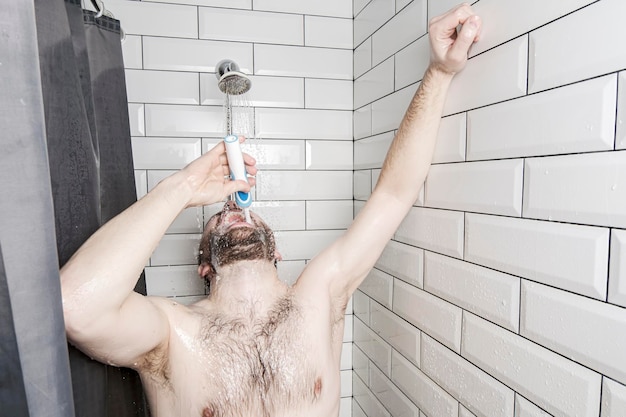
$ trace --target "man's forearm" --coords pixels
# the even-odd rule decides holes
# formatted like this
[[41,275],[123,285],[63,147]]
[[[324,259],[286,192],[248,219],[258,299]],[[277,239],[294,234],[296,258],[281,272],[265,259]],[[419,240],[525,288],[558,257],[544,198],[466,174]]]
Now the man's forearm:
[[64,303],[72,304],[81,303],[81,309],[105,309],[119,307],[132,291],[140,274],[148,259],[169,226],[184,207],[189,197],[189,191],[184,182],[184,177],[174,175],[164,180],[140,200],[103,226],[91,237],[81,247],[61,269],[61,278]]
[[386,156],[376,189],[402,201],[406,204],[412,205],[417,198],[430,166],[435,146],[437,134],[447,93],[453,74],[443,71],[432,64],[427,70],[420,85],[409,106]]

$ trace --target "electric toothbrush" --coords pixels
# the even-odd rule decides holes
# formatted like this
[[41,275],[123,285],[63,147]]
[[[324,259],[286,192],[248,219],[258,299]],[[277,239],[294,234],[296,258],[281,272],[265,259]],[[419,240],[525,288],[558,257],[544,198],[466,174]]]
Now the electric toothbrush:
[[[235,135],[227,135],[224,139],[229,167],[231,172],[231,178],[234,180],[243,180],[247,182],[247,174],[239,141],[239,138]],[[236,204],[243,209],[246,216],[246,220],[250,222],[248,209],[252,202],[251,193],[239,191],[234,194]]]

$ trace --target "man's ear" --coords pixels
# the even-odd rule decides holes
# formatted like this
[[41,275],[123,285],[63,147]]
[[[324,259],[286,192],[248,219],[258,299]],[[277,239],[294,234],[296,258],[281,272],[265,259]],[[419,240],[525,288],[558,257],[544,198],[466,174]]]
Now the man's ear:
[[215,272],[214,268],[209,264],[207,263],[203,263],[198,266],[198,275],[202,278],[204,278],[210,280],[215,273]]
[[282,261],[283,259],[282,255],[277,251],[279,250],[275,250],[274,255],[275,261]]

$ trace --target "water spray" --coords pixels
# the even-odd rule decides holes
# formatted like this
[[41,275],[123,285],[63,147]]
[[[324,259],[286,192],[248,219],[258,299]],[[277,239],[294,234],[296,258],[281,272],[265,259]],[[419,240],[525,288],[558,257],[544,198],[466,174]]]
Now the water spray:
[[[247,174],[238,137],[232,133],[232,108],[230,96],[243,94],[251,88],[251,82],[249,78],[241,72],[238,66],[234,61],[228,60],[221,60],[216,67],[216,76],[218,79],[218,87],[222,92],[226,94],[226,109],[227,135],[224,140],[226,146],[227,158],[231,173],[231,179],[236,180],[243,180],[247,182]],[[242,208],[245,216],[246,222],[252,224],[249,208],[252,202],[252,198],[250,192],[235,192],[234,199],[237,205]]]

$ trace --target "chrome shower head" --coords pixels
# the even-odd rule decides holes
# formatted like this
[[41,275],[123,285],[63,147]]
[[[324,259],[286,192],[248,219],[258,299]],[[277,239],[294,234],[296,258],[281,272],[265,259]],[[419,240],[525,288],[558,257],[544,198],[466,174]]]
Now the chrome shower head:
[[218,80],[218,88],[224,93],[230,95],[239,95],[248,91],[251,87],[251,81],[246,75],[241,72],[237,64],[231,60],[221,60],[216,67],[216,76]]

